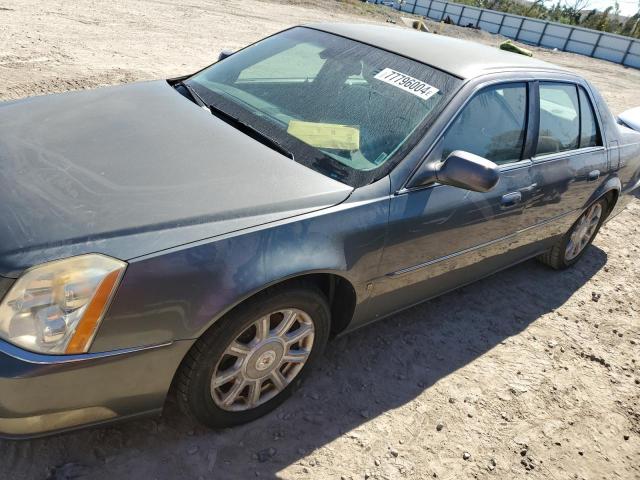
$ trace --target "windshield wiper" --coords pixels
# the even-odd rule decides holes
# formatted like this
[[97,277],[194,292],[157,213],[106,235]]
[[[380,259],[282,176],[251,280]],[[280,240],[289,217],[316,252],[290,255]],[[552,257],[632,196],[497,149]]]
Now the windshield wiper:
[[182,81],[175,84],[174,87],[181,86],[185,88],[189,93],[195,102],[201,107],[205,108],[209,108],[209,107],[206,103],[195,90],[192,86]]
[[251,125],[230,114],[216,106],[208,103],[202,98],[192,86],[187,83],[180,81],[173,86],[176,87],[181,86],[186,89],[193,99],[199,106],[208,110],[212,114],[263,144],[264,145],[293,160],[294,158],[293,154],[279,143]]
[[246,134],[264,145],[293,160],[294,156],[292,153],[278,142],[260,131],[251,125],[232,115],[214,105],[209,104],[205,106],[210,110],[212,114]]

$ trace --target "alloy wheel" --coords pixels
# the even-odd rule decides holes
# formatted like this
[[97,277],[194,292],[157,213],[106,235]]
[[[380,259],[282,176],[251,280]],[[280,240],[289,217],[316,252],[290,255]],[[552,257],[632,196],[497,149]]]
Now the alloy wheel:
[[601,201],[591,206],[580,218],[571,231],[570,238],[565,250],[565,260],[570,261],[577,257],[584,249],[595,234],[601,218],[603,210]]
[[228,411],[242,411],[254,408],[268,401],[286,388],[302,369],[307,361],[313,347],[315,328],[310,316],[305,311],[291,308],[276,311],[260,318],[243,331],[229,344],[216,366],[211,381],[211,396],[218,407]]

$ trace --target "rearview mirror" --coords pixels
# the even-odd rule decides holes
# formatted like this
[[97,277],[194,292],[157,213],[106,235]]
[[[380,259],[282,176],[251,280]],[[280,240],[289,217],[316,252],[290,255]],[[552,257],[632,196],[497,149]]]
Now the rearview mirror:
[[494,188],[499,179],[499,170],[497,164],[477,155],[461,150],[455,150],[442,162],[435,162],[425,165],[412,179],[409,185],[414,187],[436,182],[478,192],[487,192]]
[[218,61],[220,61],[234,54],[235,53],[233,50],[227,49],[225,49],[220,52],[218,57]]

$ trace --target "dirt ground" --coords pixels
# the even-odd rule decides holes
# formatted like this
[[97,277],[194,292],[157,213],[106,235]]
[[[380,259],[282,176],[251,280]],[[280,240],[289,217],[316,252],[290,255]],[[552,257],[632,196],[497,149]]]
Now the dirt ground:
[[[531,261],[332,342],[322,365],[292,399],[267,417],[246,426],[220,432],[204,430],[183,418],[170,401],[163,418],[139,420],[31,441],[0,441],[0,479],[224,479],[228,478],[349,479],[497,478],[566,479],[640,479],[640,200],[635,198],[630,207],[605,227],[583,261],[569,271],[555,272]],[[397,22],[398,16],[382,8],[332,1],[193,0],[189,2],[153,0],[0,0],[0,100],[188,73],[213,62],[221,48],[236,48],[290,25],[315,21],[384,22],[389,14]],[[596,83],[615,113],[640,104],[640,71],[571,54],[534,49],[536,56],[577,70]],[[449,26],[440,32],[496,45],[498,38],[483,32]]]

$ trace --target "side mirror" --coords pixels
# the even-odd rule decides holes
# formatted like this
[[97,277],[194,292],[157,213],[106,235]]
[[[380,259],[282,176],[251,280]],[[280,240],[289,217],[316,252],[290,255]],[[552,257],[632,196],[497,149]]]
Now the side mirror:
[[219,61],[220,61],[234,54],[235,52],[232,50],[228,49],[224,49],[219,53],[218,60]]
[[435,182],[453,186],[468,190],[480,192],[487,192],[494,188],[499,180],[499,170],[497,165],[489,160],[465,151],[455,150],[442,162],[436,162],[425,165],[412,179],[409,185],[413,187]]
[[632,129],[640,132],[640,107],[636,107],[625,111],[618,116],[618,120],[622,122],[626,126]]

